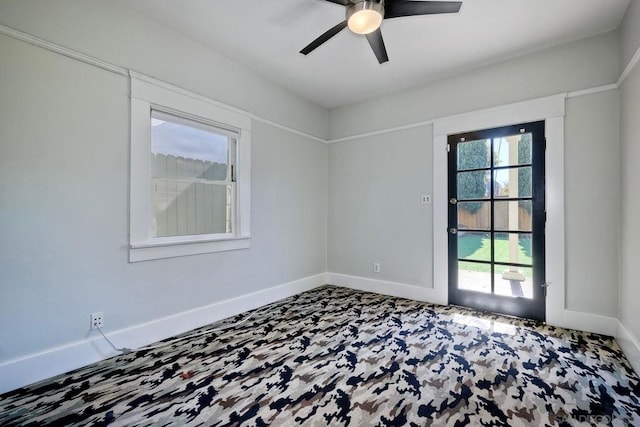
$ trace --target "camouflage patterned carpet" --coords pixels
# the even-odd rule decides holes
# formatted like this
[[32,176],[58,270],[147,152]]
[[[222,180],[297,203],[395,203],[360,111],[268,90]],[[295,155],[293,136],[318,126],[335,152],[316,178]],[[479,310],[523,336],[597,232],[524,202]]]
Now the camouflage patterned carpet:
[[640,425],[640,382],[615,342],[607,337],[545,326],[506,317],[326,286],[202,328],[205,334],[161,347],[123,355],[0,396],[0,425],[198,425],[215,426],[364,425],[397,426],[447,425],[500,426],[583,425]]

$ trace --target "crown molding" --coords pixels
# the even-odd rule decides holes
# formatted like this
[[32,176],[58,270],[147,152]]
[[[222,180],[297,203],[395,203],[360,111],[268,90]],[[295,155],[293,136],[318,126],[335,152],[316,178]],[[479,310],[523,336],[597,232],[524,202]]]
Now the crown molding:
[[[128,77],[132,74],[138,74],[131,70],[59,45],[0,24],[0,34],[22,41],[27,43],[111,72]],[[367,132],[331,139],[325,139],[290,127],[260,116],[229,106],[224,106],[244,113],[255,120],[312,140],[329,144],[354,140],[424,126],[432,125],[435,120],[427,120],[379,130]],[[616,83],[609,84],[566,93],[566,98],[572,98],[612,90],[619,89],[640,60],[640,45],[634,55],[619,77]]]
[[0,34],[10,37],[47,50],[82,62],[124,76],[128,76],[129,72],[126,68],[118,66],[102,60],[42,39],[17,30],[0,24]]

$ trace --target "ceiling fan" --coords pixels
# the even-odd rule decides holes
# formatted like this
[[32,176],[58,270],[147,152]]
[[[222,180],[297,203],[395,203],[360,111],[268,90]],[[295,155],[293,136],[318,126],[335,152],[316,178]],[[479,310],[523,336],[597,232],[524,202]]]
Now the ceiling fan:
[[301,50],[300,53],[307,55],[348,26],[353,33],[365,35],[380,64],[387,62],[388,58],[385,46],[380,29],[383,19],[387,19],[406,16],[457,13],[462,5],[462,1],[422,1],[400,0],[325,0],[333,3],[345,6],[346,10],[346,19],[324,33]]

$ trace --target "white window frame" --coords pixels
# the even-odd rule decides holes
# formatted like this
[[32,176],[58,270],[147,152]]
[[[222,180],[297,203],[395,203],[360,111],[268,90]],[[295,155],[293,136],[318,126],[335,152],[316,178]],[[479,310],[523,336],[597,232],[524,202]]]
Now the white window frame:
[[[133,262],[242,249],[250,248],[250,179],[251,119],[247,114],[216,102],[202,96],[140,74],[131,72],[131,112],[130,205],[129,261]],[[200,121],[237,132],[235,179],[236,190],[232,233],[191,235],[168,237],[153,237],[153,212],[151,184],[151,109],[193,120]]]

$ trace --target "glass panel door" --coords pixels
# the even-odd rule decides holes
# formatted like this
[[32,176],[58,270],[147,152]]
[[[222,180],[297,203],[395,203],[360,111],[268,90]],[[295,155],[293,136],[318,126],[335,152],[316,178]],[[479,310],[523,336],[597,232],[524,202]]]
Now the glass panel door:
[[449,303],[544,321],[545,316],[544,259],[544,122],[536,122],[449,136]]

